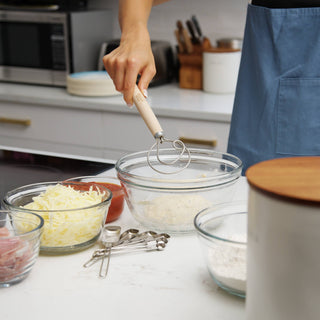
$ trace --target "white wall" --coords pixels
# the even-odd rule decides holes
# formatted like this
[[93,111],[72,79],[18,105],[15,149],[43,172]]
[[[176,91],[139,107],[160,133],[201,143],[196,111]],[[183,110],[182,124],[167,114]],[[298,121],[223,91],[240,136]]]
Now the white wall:
[[[216,39],[233,36],[242,38],[245,24],[246,11],[248,0],[172,0],[157,6],[153,7],[149,21],[149,29],[152,40],[165,40],[170,41],[174,46],[176,42],[173,34],[176,27],[176,21],[180,20],[184,22],[191,17],[192,13],[196,15],[200,23],[203,32],[211,41],[213,45]],[[107,8],[113,10],[113,15],[114,19],[113,23],[114,27],[113,34],[114,39],[120,37],[120,32],[117,17],[118,13],[117,9],[118,5],[118,0],[88,0],[89,7],[96,8]]]

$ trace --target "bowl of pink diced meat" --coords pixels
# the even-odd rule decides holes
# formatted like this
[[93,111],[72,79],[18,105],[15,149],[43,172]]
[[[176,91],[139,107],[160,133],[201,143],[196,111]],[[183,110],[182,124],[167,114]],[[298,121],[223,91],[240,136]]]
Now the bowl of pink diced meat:
[[40,240],[43,229],[44,221],[42,217],[34,213],[5,210],[0,210],[0,287],[9,287],[12,285],[20,282],[28,276],[39,255],[40,244]]

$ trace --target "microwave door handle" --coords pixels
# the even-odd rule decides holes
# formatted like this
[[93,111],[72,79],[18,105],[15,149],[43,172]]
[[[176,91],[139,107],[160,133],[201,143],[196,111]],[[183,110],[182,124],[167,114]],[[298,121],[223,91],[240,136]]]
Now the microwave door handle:
[[101,71],[105,70],[104,67],[103,62],[103,58],[106,53],[107,48],[108,44],[109,43],[105,42],[101,44],[99,55],[97,68],[99,68],[96,70]]

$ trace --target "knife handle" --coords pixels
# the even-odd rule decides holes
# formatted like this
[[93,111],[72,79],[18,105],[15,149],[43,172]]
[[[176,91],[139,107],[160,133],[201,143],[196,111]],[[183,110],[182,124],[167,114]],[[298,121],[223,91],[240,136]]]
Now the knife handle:
[[196,36],[193,23],[189,20],[187,20],[186,23],[188,30],[191,36],[191,40],[193,44],[199,44],[200,42],[199,38]]
[[184,43],[185,44],[187,53],[189,53],[189,54],[193,52],[193,45],[189,36],[188,31],[184,28],[182,23],[181,20],[178,20],[177,22],[177,26]]
[[195,15],[192,15],[191,19],[199,36],[201,41],[202,39],[203,41],[203,36],[201,28],[199,23]]
[[193,45],[191,40],[186,29],[183,28],[183,37],[186,45],[187,53],[189,53],[189,54],[193,52]]
[[184,45],[181,40],[180,35],[180,34],[179,30],[176,29],[174,33],[175,33],[175,35],[178,45],[179,53],[184,53],[185,50]]

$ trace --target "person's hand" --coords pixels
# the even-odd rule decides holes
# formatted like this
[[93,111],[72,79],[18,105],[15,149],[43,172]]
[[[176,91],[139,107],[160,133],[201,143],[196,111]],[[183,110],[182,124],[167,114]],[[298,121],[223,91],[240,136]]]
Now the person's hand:
[[122,35],[119,47],[114,50],[103,58],[103,62],[106,70],[112,79],[117,91],[122,92],[124,99],[128,106],[133,106],[133,94],[138,75],[141,75],[138,85],[139,89],[143,92],[145,96],[150,82],[154,76],[156,72],[154,57],[152,52],[150,39],[148,31],[146,27],[142,27],[140,26],[126,34]]

